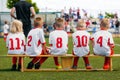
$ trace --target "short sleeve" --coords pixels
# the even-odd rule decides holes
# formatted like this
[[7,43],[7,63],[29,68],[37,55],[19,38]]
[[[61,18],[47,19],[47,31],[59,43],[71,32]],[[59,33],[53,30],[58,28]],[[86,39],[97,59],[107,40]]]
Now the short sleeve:
[[44,33],[42,29],[40,32],[40,40],[43,45],[45,42]]

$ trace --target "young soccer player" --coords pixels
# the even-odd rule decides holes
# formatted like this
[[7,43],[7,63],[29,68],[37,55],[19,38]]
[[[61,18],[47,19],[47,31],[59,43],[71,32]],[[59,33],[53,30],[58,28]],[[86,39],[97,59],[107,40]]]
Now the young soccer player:
[[28,63],[27,69],[32,69],[35,63],[35,69],[39,69],[41,65],[47,58],[48,57],[43,57],[41,58],[36,56],[43,54],[41,55],[46,54],[46,44],[44,36],[44,33],[42,28],[43,24],[43,19],[40,17],[36,17],[34,21],[34,29],[31,30],[28,35],[27,38],[26,53],[26,54],[31,56],[35,56],[37,57],[33,57],[32,61]]
[[86,30],[86,28],[84,20],[80,19],[82,20],[79,20],[76,27],[77,31],[72,34],[73,42],[74,45],[73,50],[73,54],[77,56],[79,56],[77,57],[75,57],[73,63],[72,69],[77,69],[79,57],[81,57],[83,57],[84,62],[85,62],[86,69],[90,69],[93,67],[91,67],[89,62],[88,57],[84,57],[86,55],[89,55],[90,51],[89,50],[89,43],[90,35]]
[[4,32],[3,30],[4,34],[4,40],[5,42],[8,35],[9,30],[9,26],[7,21],[3,22],[5,23],[3,27]]
[[[8,49],[8,54],[24,54],[25,44],[25,37],[23,33],[22,24],[22,22],[17,20],[15,20],[12,22],[12,26],[10,28],[10,32],[7,37],[6,41],[6,45]],[[12,69],[10,70],[16,70],[17,57],[12,57]],[[21,68],[21,57],[19,57],[18,64],[18,70],[22,69]]]
[[111,33],[110,34],[107,30],[109,29],[109,20],[105,18],[105,19],[102,20],[100,24],[100,29],[102,29],[94,34],[93,35],[91,39],[92,39],[93,43],[93,48],[94,54],[99,55],[105,56],[105,59],[103,69],[109,69],[110,67],[110,58],[106,56],[109,56],[113,54],[114,43]]
[[[68,36],[66,32],[64,30],[64,19],[62,18],[58,18],[57,20],[56,18],[55,25],[55,31],[51,32],[49,35],[49,43],[51,47],[50,48],[50,53],[53,55],[63,55],[67,53],[68,47],[67,48],[68,42]],[[57,66],[57,70],[58,69],[62,68],[60,64],[59,65],[58,57],[54,57],[55,65]]]

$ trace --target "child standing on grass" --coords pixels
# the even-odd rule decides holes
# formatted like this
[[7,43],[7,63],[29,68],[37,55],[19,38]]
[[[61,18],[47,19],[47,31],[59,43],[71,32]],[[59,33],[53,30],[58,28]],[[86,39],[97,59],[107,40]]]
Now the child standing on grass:
[[[8,54],[24,54],[25,46],[25,35],[24,37],[22,26],[23,26],[22,22],[18,20],[14,20],[12,23],[12,26],[10,28],[10,32],[7,37],[6,44],[6,45],[8,49]],[[12,57],[12,69],[10,70],[16,70],[16,68],[17,58],[18,58],[18,68],[17,69],[20,70],[21,68],[21,57],[17,57]]]
[[[68,47],[67,48],[68,42],[68,35],[67,34],[64,30],[64,19],[60,18],[58,18],[57,20],[56,18],[55,25],[55,31],[51,32],[49,35],[49,43],[51,47],[50,48],[50,53],[53,55],[63,55],[67,53]],[[54,57],[55,64],[57,69],[61,69],[62,68],[60,64],[59,65],[58,57]]]
[[76,27],[77,31],[72,34],[73,42],[74,45],[73,50],[73,55],[74,55],[78,56],[74,58],[72,69],[77,69],[79,57],[83,57],[84,63],[85,62],[86,69],[90,69],[93,67],[91,67],[89,62],[88,57],[84,57],[85,56],[90,54],[89,47],[89,46],[90,32],[89,34],[86,30],[86,28],[84,20],[80,19],[82,20],[79,20]]
[[46,44],[44,36],[44,33],[42,28],[43,24],[43,21],[41,17],[36,17],[34,21],[34,27],[29,33],[27,37],[26,53],[26,54],[31,56],[35,56],[37,57],[33,57],[32,61],[28,63],[27,69],[32,69],[34,66],[35,63],[35,69],[39,69],[41,65],[47,58],[48,57],[43,57],[41,58],[36,56],[48,54],[46,52]]
[[4,38],[4,40],[5,42],[8,35],[9,30],[9,26],[7,21],[3,22],[6,24],[3,26]]
[[110,26],[109,25],[109,20],[105,18],[105,19],[102,20],[100,24],[100,29],[102,29],[94,34],[93,35],[91,39],[92,39],[93,43],[93,48],[94,54],[99,55],[105,56],[104,64],[103,69],[109,69],[110,67],[110,58],[106,56],[109,56],[113,54],[114,42],[112,36],[113,35],[106,30],[108,30]]

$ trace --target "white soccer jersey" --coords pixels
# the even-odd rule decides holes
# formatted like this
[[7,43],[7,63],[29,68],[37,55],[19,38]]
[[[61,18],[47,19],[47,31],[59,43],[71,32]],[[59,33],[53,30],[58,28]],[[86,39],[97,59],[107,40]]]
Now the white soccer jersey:
[[29,33],[27,37],[27,42],[26,49],[26,53],[27,55],[36,56],[41,54],[42,50],[42,44],[46,43],[45,42],[44,33],[43,34],[43,29],[37,28],[33,29],[29,32]]
[[25,41],[25,37],[23,33],[17,33],[13,34],[11,33],[9,34],[8,34],[6,42],[6,46],[8,47],[8,54],[24,54],[24,49]]
[[54,55],[59,55],[66,54],[68,49],[67,44],[68,46],[68,37],[67,33],[63,30],[56,30],[52,32],[51,32],[49,36],[49,44],[51,44],[52,45],[50,49],[50,53]]
[[87,55],[89,52],[89,45],[90,35],[87,31],[83,31],[79,30],[77,31],[72,34],[73,42],[74,45],[73,50],[74,54],[80,57]]
[[114,45],[114,40],[113,42],[112,34],[107,31],[103,30],[101,30],[99,31],[94,34],[93,35],[91,38],[92,40],[93,38],[94,44],[93,50],[95,54],[100,55],[109,56],[111,52],[111,50],[109,46],[110,45]]
[[8,33],[9,26],[6,24],[3,26],[3,31],[4,33]]

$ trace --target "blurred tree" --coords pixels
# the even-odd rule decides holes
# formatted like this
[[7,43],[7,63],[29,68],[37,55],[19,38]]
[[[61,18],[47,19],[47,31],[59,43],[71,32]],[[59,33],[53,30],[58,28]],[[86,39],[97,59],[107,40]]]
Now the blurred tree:
[[[11,9],[13,7],[15,3],[19,1],[20,0],[7,0],[7,8]],[[39,9],[36,4],[37,3],[32,3],[32,0],[25,0],[30,3],[31,3],[34,8],[36,13],[40,12],[39,11]]]
[[105,12],[105,18],[114,18],[114,14],[112,13]]

